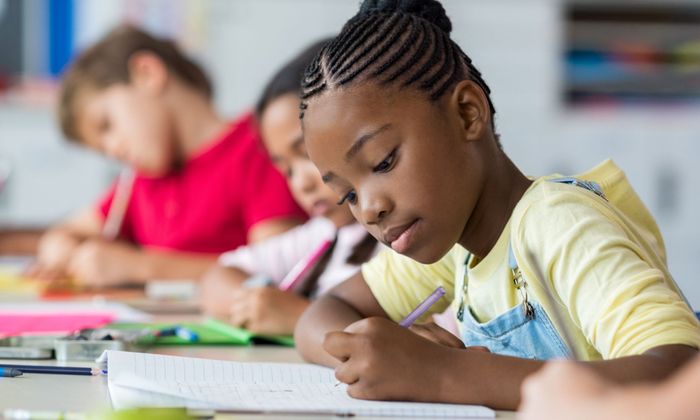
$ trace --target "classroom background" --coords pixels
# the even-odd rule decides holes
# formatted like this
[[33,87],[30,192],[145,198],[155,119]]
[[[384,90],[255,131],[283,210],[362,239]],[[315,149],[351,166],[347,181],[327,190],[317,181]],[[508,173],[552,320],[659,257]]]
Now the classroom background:
[[[452,35],[487,77],[497,111],[496,125],[506,151],[521,168],[533,175],[555,172],[573,174],[590,168],[609,156],[618,162],[658,221],[665,238],[671,271],[694,307],[700,309],[700,284],[695,277],[700,253],[699,192],[700,174],[696,166],[700,152],[700,0],[443,0],[455,28]],[[251,106],[264,83],[280,65],[319,37],[330,35],[357,9],[358,0],[0,0],[0,231],[45,226],[92,202],[119,171],[117,164],[62,140],[52,110],[57,79],[69,58],[120,22],[132,22],[156,33],[173,37],[210,72],[215,86],[217,107],[231,118]]]

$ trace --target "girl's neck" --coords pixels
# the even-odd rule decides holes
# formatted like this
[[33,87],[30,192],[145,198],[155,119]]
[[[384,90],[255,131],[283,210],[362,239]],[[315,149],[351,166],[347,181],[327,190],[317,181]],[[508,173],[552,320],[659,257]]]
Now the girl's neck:
[[510,218],[515,207],[531,184],[532,183],[513,163],[503,152],[498,151],[499,155],[494,170],[485,177],[485,184],[459,242],[464,247],[480,259],[486,256],[496,244]]
[[206,144],[216,139],[217,135],[222,132],[227,124],[225,120],[219,117],[210,101],[200,93],[187,87],[182,86],[172,92],[171,103],[171,112],[178,157],[180,161],[184,161],[198,152]]

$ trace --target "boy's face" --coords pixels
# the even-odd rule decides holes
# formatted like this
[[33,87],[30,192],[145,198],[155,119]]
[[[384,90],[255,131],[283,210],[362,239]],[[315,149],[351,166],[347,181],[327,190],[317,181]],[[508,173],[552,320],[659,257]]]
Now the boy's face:
[[474,142],[464,140],[464,125],[458,111],[450,106],[449,95],[433,104],[422,93],[412,89],[400,89],[365,83],[360,85],[327,92],[310,100],[303,122],[307,151],[328,185],[341,197],[345,197],[353,214],[375,238],[403,254],[423,263],[434,263],[446,254],[460,239],[479,197],[484,180],[482,163]]
[[93,89],[82,93],[76,105],[77,125],[79,136],[84,144],[108,156],[119,160],[145,174],[156,176],[165,174],[172,168],[174,159],[174,146],[172,124],[164,106],[158,97],[145,93],[130,85],[118,84],[99,90]]
[[299,117],[299,100],[294,93],[277,98],[267,105],[260,122],[262,135],[265,145],[274,164],[285,177],[295,198],[305,211],[313,216],[328,218],[339,227],[352,223],[354,219],[347,205],[340,206],[336,205],[337,196],[329,187],[323,184],[320,174],[317,169],[309,159],[304,145]]

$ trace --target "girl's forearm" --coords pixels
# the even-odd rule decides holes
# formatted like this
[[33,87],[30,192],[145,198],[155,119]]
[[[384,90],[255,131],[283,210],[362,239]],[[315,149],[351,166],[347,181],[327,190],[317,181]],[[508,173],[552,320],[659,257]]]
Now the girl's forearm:
[[329,355],[323,348],[323,342],[327,332],[342,330],[349,325],[363,318],[360,313],[342,300],[330,295],[325,295],[313,303],[303,314],[297,323],[294,334],[297,349],[304,359],[310,362],[331,367],[337,366],[338,360]]
[[[520,402],[520,389],[524,379],[544,366],[544,362],[535,360],[517,358],[482,352],[454,349],[454,363],[443,363],[441,378],[444,398],[440,401],[455,403],[480,404],[498,409],[515,410]],[[636,383],[662,380],[672,373],[695,353],[694,349],[684,346],[664,346],[651,350],[646,354],[602,361],[588,362],[586,364],[603,376],[617,383]],[[443,384],[453,384],[452,388]]]
[[517,358],[478,351],[458,349],[451,349],[456,363],[451,363],[443,361],[438,362],[443,372],[440,376],[442,382],[437,384],[443,396],[439,402],[485,405],[495,409],[515,410],[520,402],[520,387],[524,379],[541,368],[545,362],[534,360]]

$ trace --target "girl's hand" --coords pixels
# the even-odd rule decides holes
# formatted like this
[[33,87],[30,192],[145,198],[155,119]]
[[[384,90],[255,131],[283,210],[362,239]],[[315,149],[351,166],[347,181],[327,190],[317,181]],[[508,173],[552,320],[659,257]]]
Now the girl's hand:
[[229,318],[231,313],[232,297],[234,291],[241,287],[247,275],[217,264],[213,264],[202,277],[199,282],[199,298],[201,307],[205,315],[223,318]]
[[410,330],[426,339],[445,346],[460,349],[464,349],[472,351],[490,352],[489,348],[482,346],[472,346],[466,347],[463,341],[453,334],[432,321],[425,324],[415,324],[409,327]]
[[383,400],[439,401],[444,387],[449,386],[449,380],[441,369],[450,366],[449,359],[454,349],[430,341],[387,319],[375,317],[361,320],[350,325],[343,331],[331,332],[326,335],[323,345],[325,350],[342,363],[336,369],[336,378],[348,385],[348,394],[355,398]]
[[138,248],[123,242],[93,239],[83,242],[75,251],[68,265],[68,272],[74,279],[77,285],[97,288],[115,286],[135,281],[138,277],[135,273],[141,266],[141,254]]
[[445,346],[463,349],[465,348],[464,343],[456,336],[433,322],[430,322],[425,324],[414,324],[408,329],[422,337],[434,342]]
[[307,299],[291,292],[285,292],[272,287],[247,288],[243,287],[232,292],[231,316],[230,321],[233,325],[245,328],[256,333],[273,335],[292,334],[297,321],[309,304]]

